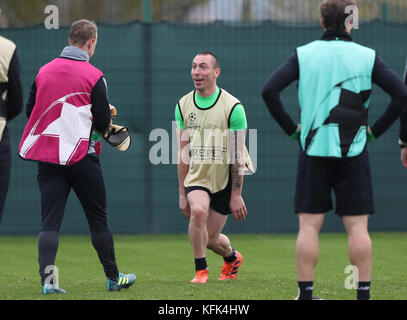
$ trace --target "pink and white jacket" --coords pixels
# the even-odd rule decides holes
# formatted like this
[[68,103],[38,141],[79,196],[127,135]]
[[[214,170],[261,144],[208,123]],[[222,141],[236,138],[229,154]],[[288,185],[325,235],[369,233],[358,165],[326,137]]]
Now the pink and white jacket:
[[19,155],[24,159],[63,165],[72,165],[79,162],[86,156],[89,146],[93,120],[91,110],[91,94],[94,86],[103,75],[101,71],[86,61],[80,61],[63,58],[57,58],[41,68],[35,80],[37,90],[35,104],[22,136],[19,148]]

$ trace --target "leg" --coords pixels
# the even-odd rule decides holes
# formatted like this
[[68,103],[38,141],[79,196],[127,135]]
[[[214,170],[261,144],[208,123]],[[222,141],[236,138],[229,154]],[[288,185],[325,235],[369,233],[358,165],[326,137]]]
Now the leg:
[[299,213],[299,231],[296,244],[296,260],[297,270],[298,288],[299,294],[297,299],[303,300],[320,299],[312,297],[313,287],[314,272],[318,259],[319,251],[318,240],[318,236],[324,220],[325,214],[317,214]]
[[315,299],[312,297],[314,274],[315,269],[318,259],[319,250],[318,241],[318,236],[323,223],[326,212],[332,209],[331,191],[334,172],[334,165],[330,159],[326,159],[308,156],[301,150],[299,156],[296,185],[295,202],[295,211],[298,215],[299,219],[299,231],[296,244],[296,263],[299,294],[298,299]]
[[195,259],[202,258],[206,256],[206,250],[208,242],[208,233],[206,225],[207,220],[209,211],[210,198],[207,192],[200,190],[194,190],[187,195],[191,210],[191,215],[188,232],[194,255]]
[[208,240],[207,247],[213,251],[217,254],[221,255],[223,257],[227,257],[231,255],[233,249],[232,249],[229,238],[225,235],[221,233],[224,227],[228,217],[227,215],[223,215],[212,209],[210,209],[210,213],[207,220],[206,224],[208,233]]
[[337,179],[338,182],[335,188],[337,203],[337,214],[342,217],[345,229],[348,235],[348,241],[350,262],[358,268],[358,286],[357,295],[358,299],[370,299],[370,289],[372,258],[372,246],[368,230],[368,216],[374,213],[374,204],[369,161],[367,152],[363,152],[360,156],[348,159],[342,163],[343,169]]
[[63,169],[55,166],[43,164],[38,164],[38,181],[41,197],[41,230],[38,239],[38,252],[39,270],[41,278],[41,284],[44,285],[44,284],[49,272],[45,273],[46,270],[55,264],[55,260],[58,248],[59,236],[59,231],[63,218],[65,207],[70,191],[70,187],[63,174]]
[[318,235],[323,223],[326,212],[332,209],[331,192],[331,187],[332,173],[331,162],[325,159],[310,157],[306,155],[303,151],[300,151],[296,184],[295,203],[295,210],[298,214],[299,220],[299,231],[296,246],[296,260],[298,281],[307,282],[313,281],[315,268],[318,258]]
[[228,216],[232,213],[230,208],[231,190],[231,174],[229,171],[229,179],[227,184],[225,188],[219,192],[215,193],[211,196],[210,209],[210,213],[207,222],[207,227],[209,239],[208,242],[208,248],[225,258],[230,256],[233,252],[233,248],[231,246],[229,238],[225,235],[221,233],[226,223]]
[[314,271],[317,263],[319,251],[318,240],[318,235],[324,220],[325,214],[315,214],[299,213],[299,231],[296,244],[296,260],[298,281],[313,281],[314,277]]
[[208,233],[206,224],[208,216],[210,197],[207,191],[199,190],[189,191],[187,195],[191,211],[191,214],[188,231],[189,236],[194,255],[196,275],[191,281],[191,283],[206,283],[208,280],[208,271],[206,259],[206,250],[208,243]]
[[227,220],[228,215],[220,213],[213,209],[210,209],[210,213],[207,222],[208,238],[209,238],[207,247],[216,253],[222,256],[224,260],[224,262],[221,273],[218,280],[228,280],[235,279],[237,275],[239,269],[242,263],[243,258],[241,254],[233,249],[229,239],[226,235],[221,233]]
[[74,167],[70,168],[69,175],[69,179],[86,215],[91,233],[91,241],[97,253],[104,270],[106,277],[114,281],[118,279],[119,273],[115,257],[113,237],[108,224],[107,217],[106,192],[99,160],[95,155],[88,155],[81,163]]
[[[348,235],[349,252],[350,262],[358,268],[358,283],[368,283],[368,285],[364,285],[361,287],[369,287],[370,291],[371,272],[372,262],[372,246],[368,230],[368,221],[369,215],[354,216],[343,216],[343,223]],[[368,300],[370,296],[370,292],[365,292],[368,296]],[[358,291],[358,296],[361,294]]]

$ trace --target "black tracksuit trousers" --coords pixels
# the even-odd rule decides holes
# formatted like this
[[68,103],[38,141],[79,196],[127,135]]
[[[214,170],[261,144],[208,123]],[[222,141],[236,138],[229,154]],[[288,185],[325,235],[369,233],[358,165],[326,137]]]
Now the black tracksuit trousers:
[[107,277],[114,280],[119,275],[115,258],[113,237],[108,225],[107,214],[106,195],[104,181],[99,159],[96,154],[88,154],[81,162],[71,166],[59,166],[51,164],[38,163],[38,180],[41,196],[41,231],[39,235],[38,242],[39,265],[42,285],[52,273],[58,247],[58,236],[62,221],[67,200],[71,190],[73,189],[81,204],[87,219],[90,228],[92,244],[97,252],[100,261]]

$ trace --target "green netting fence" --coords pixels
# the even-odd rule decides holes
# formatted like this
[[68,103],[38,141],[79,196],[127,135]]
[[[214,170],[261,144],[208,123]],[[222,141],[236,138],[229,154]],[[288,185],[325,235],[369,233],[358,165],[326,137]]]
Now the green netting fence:
[[[104,72],[108,84],[110,102],[118,107],[120,123],[131,128],[133,143],[129,151],[122,153],[104,143],[101,158],[108,198],[109,219],[114,233],[131,234],[186,233],[188,222],[178,208],[178,187],[176,164],[152,165],[149,159],[150,149],[158,142],[149,140],[152,130],[160,128],[167,132],[171,141],[174,107],[180,97],[193,89],[190,73],[191,62],[195,54],[201,51],[213,51],[220,57],[222,71],[218,85],[239,98],[245,106],[249,128],[257,130],[257,174],[245,178],[243,195],[249,212],[247,219],[239,224],[230,218],[224,232],[233,233],[292,233],[297,231],[298,223],[293,210],[298,145],[286,136],[269,114],[261,98],[260,92],[267,77],[299,46],[321,37],[322,29],[316,24],[300,27],[289,27],[266,21],[239,23],[217,22],[201,24],[166,23],[110,25],[99,24],[99,42],[92,63]],[[399,127],[398,122],[377,141],[369,145],[376,210],[370,221],[370,230],[395,230],[402,231],[407,229],[407,171],[400,166],[400,150],[397,143]],[[13,158],[10,187],[0,231],[1,235],[37,234],[40,224],[40,199],[36,177],[37,164],[19,159],[17,152],[19,141],[26,122],[26,115],[22,114],[8,125],[11,132]],[[39,68],[58,55],[66,44],[69,29],[47,30],[42,25],[26,28],[0,30],[0,34],[16,42],[21,62],[25,102],[28,97],[30,87]],[[375,21],[363,24],[351,34],[356,42],[374,48],[399,75],[403,74],[407,51],[405,36],[406,24]],[[88,232],[87,222],[73,191],[67,205],[61,233],[80,234]],[[373,123],[388,105],[389,97],[374,86],[368,120]],[[297,88],[293,83],[281,96],[285,106],[294,119],[298,120],[299,112],[296,94]],[[330,212],[327,216],[323,231],[343,231],[341,219]]]

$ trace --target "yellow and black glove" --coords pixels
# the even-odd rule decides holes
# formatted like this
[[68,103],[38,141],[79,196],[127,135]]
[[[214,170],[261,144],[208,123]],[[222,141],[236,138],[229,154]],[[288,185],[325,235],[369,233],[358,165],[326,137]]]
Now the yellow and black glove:
[[111,115],[112,118],[116,118],[117,116],[117,111],[116,107],[110,104],[109,104]]
[[126,127],[113,124],[112,123],[112,127],[108,131],[107,130],[103,136],[106,141],[112,146],[117,149],[121,151],[125,151],[129,148],[131,143],[131,139],[129,131]]

